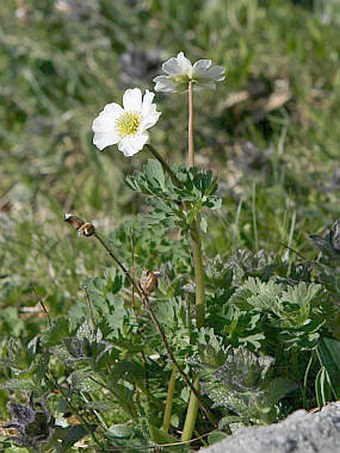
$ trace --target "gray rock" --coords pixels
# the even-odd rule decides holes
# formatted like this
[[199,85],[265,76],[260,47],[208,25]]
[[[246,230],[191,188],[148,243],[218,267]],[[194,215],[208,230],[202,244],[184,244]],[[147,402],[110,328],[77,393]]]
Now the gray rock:
[[304,410],[299,410],[288,416],[286,420],[269,426],[244,428],[238,433],[208,448],[202,450],[203,453],[296,453],[340,453],[340,401],[328,405],[319,412],[315,413],[309,413]]

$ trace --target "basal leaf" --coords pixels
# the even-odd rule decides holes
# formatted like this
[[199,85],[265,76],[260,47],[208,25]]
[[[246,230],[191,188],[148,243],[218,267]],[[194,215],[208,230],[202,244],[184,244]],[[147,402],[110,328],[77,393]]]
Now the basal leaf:
[[14,390],[29,391],[29,392],[35,389],[36,387],[36,383],[29,379],[19,379],[13,378],[8,380],[4,383],[0,385],[0,390]]
[[172,443],[178,443],[178,439],[177,439],[166,433],[160,429],[151,424],[149,424],[149,429],[151,440],[161,447],[162,449],[162,445],[166,445],[165,449],[171,451],[182,452],[186,452],[187,450],[186,446],[180,445],[175,445],[171,446]]
[[69,427],[64,428],[60,437],[59,435],[59,437],[62,441],[62,448],[66,448],[68,449],[83,438],[84,437],[88,435],[96,429],[96,425],[92,424],[87,426],[86,427],[80,424]]
[[324,337],[326,338],[322,338],[317,349],[318,356],[320,363],[327,371],[330,383],[335,397],[338,399],[340,398],[340,341],[330,338]]
[[321,408],[326,405],[327,402],[332,400],[332,389],[330,379],[326,367],[322,366],[319,371],[316,377],[315,382],[315,391],[317,403],[319,408]]

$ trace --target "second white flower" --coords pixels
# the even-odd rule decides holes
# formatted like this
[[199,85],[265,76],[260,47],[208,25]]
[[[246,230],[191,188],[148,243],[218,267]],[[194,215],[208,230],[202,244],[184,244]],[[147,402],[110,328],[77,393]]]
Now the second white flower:
[[173,57],[163,63],[162,68],[166,75],[161,75],[154,78],[156,92],[160,92],[175,93],[179,91],[187,90],[189,82],[193,82],[195,91],[203,88],[216,89],[216,83],[225,80],[225,71],[224,67],[212,65],[212,61],[209,59],[202,59],[192,64],[190,60],[186,58],[183,52],[181,52],[175,57]]

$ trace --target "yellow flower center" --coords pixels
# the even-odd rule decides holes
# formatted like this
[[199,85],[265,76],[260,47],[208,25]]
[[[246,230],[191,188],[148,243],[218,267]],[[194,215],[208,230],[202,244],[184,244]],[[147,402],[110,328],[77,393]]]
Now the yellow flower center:
[[141,123],[141,116],[140,114],[136,112],[130,111],[131,112],[126,112],[119,117],[116,122],[116,127],[118,134],[122,137],[123,137],[136,134]]

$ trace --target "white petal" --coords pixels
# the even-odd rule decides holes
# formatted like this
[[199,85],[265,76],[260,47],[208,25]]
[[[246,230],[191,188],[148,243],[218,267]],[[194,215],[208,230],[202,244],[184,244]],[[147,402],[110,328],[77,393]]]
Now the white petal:
[[146,134],[140,134],[140,135],[124,137],[118,144],[118,149],[123,152],[123,153],[126,157],[130,157],[139,152],[143,147],[147,141],[148,139],[148,135]]
[[225,70],[223,67],[219,66],[213,66],[213,67],[209,69],[205,72],[204,77],[210,78],[216,81],[223,81],[225,78]]
[[155,88],[154,88],[156,92],[164,92],[175,93],[177,90],[177,84],[167,76],[157,76],[152,80],[156,83]]
[[155,105],[154,103],[149,106],[149,110],[142,114],[142,115],[144,118],[155,113],[157,108],[156,103]]
[[192,68],[191,62],[184,56],[183,52],[181,52],[176,56],[178,57],[173,57],[168,60],[164,63],[163,62],[162,68],[165,73],[170,75],[174,75],[187,74]]
[[156,112],[156,111],[153,113],[148,115],[147,117],[143,118],[139,131],[142,133],[151,127],[156,124],[161,114],[161,112]]
[[197,74],[205,71],[211,66],[212,62],[210,59],[201,59],[194,63],[193,68],[193,74]]
[[140,89],[136,88],[132,89],[130,89],[126,90],[123,96],[123,105],[125,110],[141,111],[142,99],[142,93]]
[[162,68],[163,71],[167,74],[172,75],[181,74],[182,72],[182,68],[179,63],[177,59],[178,58],[173,57],[163,63]]
[[97,117],[93,120],[92,128],[94,132],[110,132],[114,127],[117,119],[124,111],[119,105],[115,103],[110,103],[112,104],[107,104]]
[[122,108],[119,104],[115,103],[106,104],[103,110],[104,113],[111,114],[115,116],[119,116],[123,113],[123,109]]
[[177,56],[177,58],[180,64],[184,70],[185,72],[190,71],[192,70],[192,66],[191,61],[187,58],[185,57],[183,52],[180,52]]
[[113,131],[111,132],[95,132],[93,139],[93,144],[100,150],[102,150],[108,146],[118,143],[119,139],[118,135]]
[[155,94],[154,93],[149,91],[150,90],[146,90],[145,95],[144,94],[141,110],[141,112],[143,116],[147,116],[149,113],[153,108],[152,106],[155,106],[155,104],[152,104]]
[[93,132],[109,132],[115,128],[116,116],[112,117],[111,115],[106,115],[102,112],[97,118],[95,118],[92,124],[92,128]]

